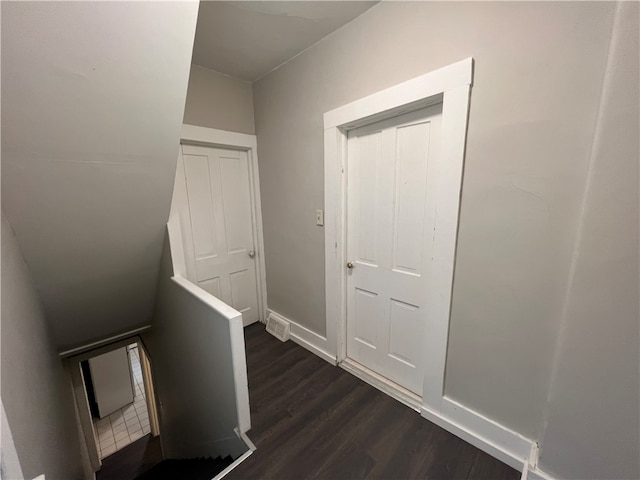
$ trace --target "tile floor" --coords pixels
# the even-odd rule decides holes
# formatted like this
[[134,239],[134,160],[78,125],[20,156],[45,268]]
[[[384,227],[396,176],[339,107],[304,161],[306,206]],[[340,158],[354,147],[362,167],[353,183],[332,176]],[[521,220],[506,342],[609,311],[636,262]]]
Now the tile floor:
[[130,353],[130,358],[135,387],[135,394],[133,403],[124,407],[103,419],[94,419],[94,425],[97,436],[97,442],[100,459],[104,458],[149,433],[150,428],[139,356],[137,344],[128,345]]

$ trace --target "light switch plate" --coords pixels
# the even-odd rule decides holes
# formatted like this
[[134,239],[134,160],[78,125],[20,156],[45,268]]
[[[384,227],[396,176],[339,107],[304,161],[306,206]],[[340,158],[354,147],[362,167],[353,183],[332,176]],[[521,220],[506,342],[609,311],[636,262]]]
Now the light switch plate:
[[325,225],[324,224],[324,211],[322,210],[316,210],[316,225],[321,226]]

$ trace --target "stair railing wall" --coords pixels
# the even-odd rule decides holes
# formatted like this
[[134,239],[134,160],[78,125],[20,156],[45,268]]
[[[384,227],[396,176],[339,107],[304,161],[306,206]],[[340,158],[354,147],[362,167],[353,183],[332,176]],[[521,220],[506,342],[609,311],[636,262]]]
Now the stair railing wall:
[[183,257],[179,225],[173,224],[175,216],[167,226],[156,305],[149,341],[149,346],[153,360],[154,376],[157,389],[162,447],[166,458],[183,458],[227,456],[239,456],[246,448],[233,429],[245,433],[250,427],[248,386],[242,317],[240,313],[180,275],[180,262]]

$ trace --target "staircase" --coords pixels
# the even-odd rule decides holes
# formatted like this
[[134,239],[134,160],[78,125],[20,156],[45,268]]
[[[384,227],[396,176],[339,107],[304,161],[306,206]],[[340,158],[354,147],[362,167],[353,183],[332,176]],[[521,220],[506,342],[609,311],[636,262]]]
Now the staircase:
[[225,458],[218,457],[214,458],[176,459],[167,459],[159,463],[149,470],[135,478],[135,480],[174,480],[178,479],[185,480],[211,480],[233,462],[232,458],[229,456]]

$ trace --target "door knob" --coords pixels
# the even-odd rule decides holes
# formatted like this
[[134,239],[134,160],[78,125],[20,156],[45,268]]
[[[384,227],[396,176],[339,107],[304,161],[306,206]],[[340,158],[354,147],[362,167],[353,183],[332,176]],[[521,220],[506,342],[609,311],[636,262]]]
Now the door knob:
[[248,252],[248,256],[253,259],[255,256],[255,251],[251,250]]
[[349,261],[346,265],[348,269],[352,269],[356,266],[355,265],[353,262]]

